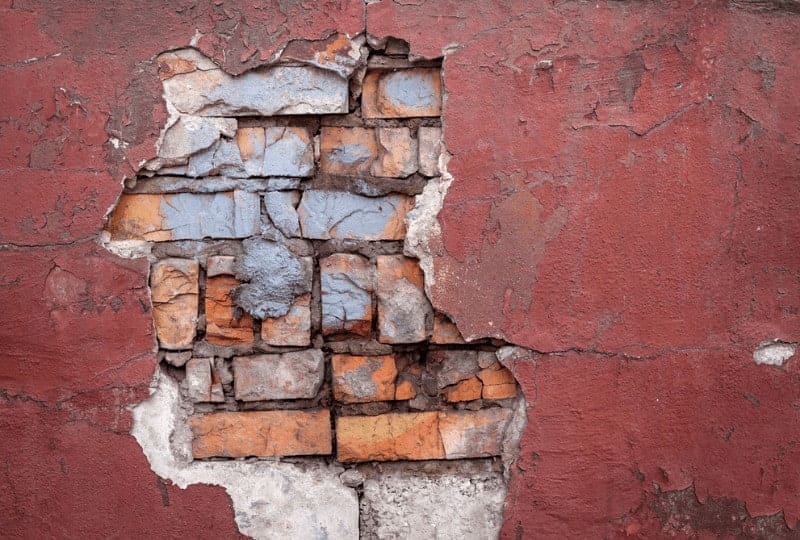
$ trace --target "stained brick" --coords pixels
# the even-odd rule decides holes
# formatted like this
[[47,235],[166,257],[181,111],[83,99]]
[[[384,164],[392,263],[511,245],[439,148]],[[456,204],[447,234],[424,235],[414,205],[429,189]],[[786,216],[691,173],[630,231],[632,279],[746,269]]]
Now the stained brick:
[[198,312],[198,288],[199,266],[196,261],[185,259],[164,259],[153,264],[150,282],[153,306],[153,318],[160,347],[167,349],[186,349],[191,347],[196,331]]
[[307,190],[303,194],[298,210],[302,233],[305,238],[316,239],[397,240],[404,239],[406,231],[405,217],[414,204],[413,198],[403,195],[391,195],[375,198],[361,196],[347,192],[314,190]]
[[206,271],[207,277],[212,277],[222,275],[235,275],[235,257],[231,256],[212,256],[207,258]]
[[213,358],[193,358],[186,363],[186,373],[185,384],[188,398],[192,401],[197,402],[224,402],[224,395],[221,383],[214,380],[212,366]]
[[241,191],[210,194],[178,193],[174,194],[123,194],[110,217],[107,228],[113,240],[136,240],[161,241],[211,238],[241,238],[257,234],[260,224],[260,202],[257,194]]
[[380,151],[378,159],[373,162],[371,169],[373,176],[386,177],[395,177],[399,178],[406,177],[416,172],[418,168],[418,159],[417,140],[413,138],[409,128],[377,128],[376,132],[378,139]]
[[286,237],[298,237],[301,233],[296,207],[300,199],[300,193],[297,191],[272,191],[264,194],[265,207],[271,223]]
[[373,283],[372,270],[369,262],[366,258],[352,254],[334,254],[320,260],[320,270],[322,313],[322,330],[325,335],[348,333],[364,336],[370,336],[373,314],[372,299]]
[[439,162],[439,157],[441,153],[441,141],[442,133],[441,128],[421,126],[418,130],[419,172],[425,176],[432,177],[440,175]]
[[311,315],[310,308],[311,294],[304,294],[297,297],[294,303],[286,315],[274,318],[267,318],[262,321],[261,332],[261,340],[268,344],[278,346],[306,346],[310,344],[311,336]]
[[241,284],[234,277],[226,275],[220,275],[206,279],[206,299],[205,303],[206,319],[206,341],[216,345],[248,344],[254,342],[253,321],[250,315],[244,312],[235,305],[231,297],[232,291]]
[[481,398],[482,392],[482,382],[476,377],[470,377],[445,390],[445,397],[448,402],[460,402],[476,400]]
[[409,400],[414,398],[417,394],[416,388],[411,380],[405,379],[397,383],[396,388],[395,396],[395,400]]
[[417,260],[397,255],[377,257],[376,293],[378,301],[378,319],[379,341],[383,343],[413,343],[423,341],[429,336],[434,312],[424,290],[424,277]]
[[502,454],[502,445],[506,427],[511,417],[511,410],[499,407],[474,411],[449,411],[440,413],[439,428],[446,458],[451,459],[488,457]]
[[387,70],[374,70],[367,73],[362,85],[362,113],[365,118],[433,117],[441,115],[442,93],[441,77],[438,68],[412,68],[393,71]]
[[329,455],[332,450],[330,415],[329,409],[316,410],[284,410],[249,412],[221,412],[192,417],[189,422],[193,436],[192,451],[194,458],[223,457],[233,458],[314,455]]
[[471,350],[441,350],[428,352],[428,362],[435,370],[437,374],[437,381],[440,388],[449,386],[472,377],[479,371],[478,359],[478,355],[477,351]]
[[444,449],[438,428],[438,412],[422,412],[420,413],[391,413],[374,416],[354,416],[338,417],[336,421],[337,459],[342,462],[410,460],[441,459],[445,457]]
[[320,131],[320,169],[324,172],[343,175],[360,175],[370,173],[372,165],[378,154],[378,145],[375,132],[372,128],[322,127]]
[[332,360],[334,397],[337,401],[347,403],[357,403],[377,401],[388,401],[395,399],[395,380],[397,376],[397,371],[394,358],[388,355],[380,356],[367,356],[333,355]]
[[461,344],[466,343],[456,325],[452,322],[442,313],[436,312],[434,315],[431,342],[438,344]]
[[265,146],[262,171],[263,176],[309,177],[313,175],[314,169],[314,156],[311,138],[307,129],[299,127],[266,127],[265,132]]
[[507,383],[509,384],[484,385],[482,392],[482,397],[485,399],[494,399],[496,400],[513,398],[517,396],[518,392],[516,383]]
[[264,153],[266,145],[266,138],[264,128],[258,127],[249,127],[247,128],[239,128],[236,133],[236,141],[243,164],[245,172],[247,176],[261,176],[263,169],[264,157]]
[[314,349],[280,354],[269,354],[245,357],[235,357],[233,361],[235,399],[243,401],[252,401],[314,398],[322,385],[324,374],[324,358],[321,350]]

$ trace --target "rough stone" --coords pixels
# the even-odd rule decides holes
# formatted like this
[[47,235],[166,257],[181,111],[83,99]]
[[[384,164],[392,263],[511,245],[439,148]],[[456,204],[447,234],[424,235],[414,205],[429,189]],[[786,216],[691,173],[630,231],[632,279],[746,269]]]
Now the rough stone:
[[181,113],[203,116],[263,116],[309,114],[335,114],[348,112],[348,81],[333,72],[309,66],[276,66],[249,71],[235,78],[218,68],[200,69],[184,73],[178,73],[163,82],[165,99]]
[[445,389],[445,397],[448,402],[460,402],[477,400],[481,398],[483,384],[477,377],[471,377],[460,382],[451,387]]
[[234,304],[232,293],[241,283],[234,277],[227,275],[220,275],[206,279],[206,299],[205,303],[206,321],[206,341],[215,345],[248,344],[254,342],[253,321],[249,314],[245,313]]
[[263,156],[262,176],[306,177],[312,176],[314,172],[314,155],[312,141],[307,129],[299,127],[266,127],[265,132],[265,148]]
[[189,424],[193,435],[192,452],[195,459],[215,457],[241,458],[254,456],[259,457],[312,455],[329,455],[332,450],[330,411],[326,409],[319,410],[283,410],[248,412],[222,412],[190,417]]
[[207,277],[213,277],[221,275],[235,275],[235,257],[231,256],[211,256],[207,258],[206,271]]
[[503,505],[506,491],[503,475],[484,464],[479,470],[470,469],[462,472],[429,473],[385,467],[380,475],[365,479],[361,501],[361,538],[368,540],[391,538],[454,540],[474,540],[498,538],[502,523]]
[[297,297],[287,314],[281,317],[267,318],[262,321],[261,336],[262,341],[270,345],[281,346],[309,346],[311,341],[311,312],[310,308],[311,294],[304,294]]
[[368,72],[363,82],[362,95],[362,114],[367,118],[435,117],[441,115],[442,93],[441,75],[437,68],[412,68],[394,71],[384,70],[375,70]]
[[165,241],[187,239],[199,240],[207,237],[216,238],[244,238],[258,233],[260,222],[260,203],[258,194],[237,190],[233,192],[209,194],[182,193],[174,194],[123,194],[110,217],[107,228],[113,240],[132,240]]
[[169,162],[185,159],[198,152],[212,147],[221,136],[234,137],[237,127],[237,119],[225,118],[206,118],[195,116],[180,116],[165,132],[158,150],[158,157]]
[[416,260],[402,256],[377,256],[376,294],[378,302],[378,319],[379,341],[383,343],[413,343],[425,340],[430,334],[433,316],[433,311],[424,289],[424,278]]
[[488,409],[483,409],[476,411],[441,411],[438,426],[447,459],[473,458],[494,456],[502,454],[506,428],[512,416],[512,410],[496,407]]
[[423,176],[434,177],[440,175],[439,160],[441,149],[442,128],[422,126],[418,128],[417,140],[418,138],[419,166],[419,171]]
[[[456,325],[452,322],[443,314],[439,312],[435,312],[433,322],[432,334],[430,339],[432,343],[439,344],[462,344],[466,343]],[[491,357],[494,361],[494,356]]]
[[438,428],[438,412],[422,412],[418,413],[390,413],[374,416],[352,416],[336,417],[337,460],[343,462],[440,459],[445,457],[444,449]]
[[402,240],[405,235],[405,215],[413,206],[413,198],[402,195],[393,195],[377,198],[366,197],[346,192],[307,190],[303,194],[298,210],[303,237],[313,239]]
[[322,385],[324,376],[324,357],[320,350],[312,349],[281,354],[272,354],[244,357],[235,357],[233,363],[235,399],[242,401],[253,401],[314,398]]
[[259,319],[281,317],[287,314],[294,304],[297,297],[311,292],[313,261],[310,257],[300,257],[294,254],[283,245],[275,242],[255,238],[244,240],[244,255],[237,263],[237,278],[243,281],[250,281],[238,288],[234,295],[235,302],[253,316]]
[[320,131],[320,168],[323,172],[346,175],[361,175],[370,173],[373,162],[378,155],[378,145],[375,130],[370,128],[322,127]]
[[286,237],[299,237],[301,233],[296,207],[300,199],[300,193],[296,191],[271,191],[264,194],[264,200],[268,216],[272,224]]
[[470,378],[477,374],[479,367],[477,358],[478,354],[475,350],[441,350],[437,351],[429,351],[427,357],[430,367],[436,372],[438,388],[443,388],[457,383]]
[[185,259],[164,259],[153,264],[150,282],[151,295],[153,306],[153,319],[159,344],[163,349],[189,349],[195,336],[198,315],[199,273],[199,265],[196,261]]
[[377,401],[389,401],[395,399],[395,380],[397,376],[395,361],[393,356],[357,356],[336,354],[332,358],[334,400],[345,403],[359,403]]
[[412,137],[410,129],[406,127],[398,128],[382,128],[377,128],[376,133],[380,151],[379,158],[372,163],[371,172],[373,176],[404,178],[416,172],[418,168],[418,159],[417,140]]
[[350,254],[334,254],[320,260],[320,271],[322,314],[322,330],[325,335],[345,333],[367,336],[371,334],[373,311],[372,299],[373,285],[372,269],[368,260],[358,255]]

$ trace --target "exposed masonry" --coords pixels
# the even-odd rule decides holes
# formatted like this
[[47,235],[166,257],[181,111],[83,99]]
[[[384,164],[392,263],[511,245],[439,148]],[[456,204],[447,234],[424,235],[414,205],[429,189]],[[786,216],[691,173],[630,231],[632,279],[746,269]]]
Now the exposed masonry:
[[508,467],[515,457],[525,417],[525,400],[507,362],[525,352],[495,340],[465,341],[447,315],[434,309],[425,293],[433,277],[425,246],[449,182],[441,123],[444,94],[440,61],[411,60],[403,41],[357,39],[340,41],[304,62],[281,63],[232,77],[192,48],[170,51],[157,58],[170,118],[159,142],[158,152],[126,186],[107,223],[107,245],[118,253],[147,254],[151,261],[150,288],[160,364],[153,397],[135,409],[135,434],[157,474],[183,486],[199,482],[224,485],[233,499],[240,531],[255,538],[315,537],[336,538],[488,538],[499,533]]

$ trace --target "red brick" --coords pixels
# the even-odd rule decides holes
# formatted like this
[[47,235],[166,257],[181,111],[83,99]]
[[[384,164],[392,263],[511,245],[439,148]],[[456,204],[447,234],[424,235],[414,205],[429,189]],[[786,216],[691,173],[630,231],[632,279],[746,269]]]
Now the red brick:
[[445,457],[444,450],[438,428],[438,412],[423,412],[421,413],[392,413],[374,416],[352,416],[338,417],[336,421],[337,459],[342,462],[412,460],[441,459]]
[[378,401],[389,401],[395,399],[395,383],[397,372],[394,357],[390,356],[357,356],[338,354],[332,356],[333,382],[334,398],[338,401],[346,403],[356,403]]
[[198,314],[198,286],[199,266],[196,261],[185,259],[164,259],[153,265],[150,283],[153,306],[153,318],[160,347],[167,349],[185,349],[190,348],[195,337]]
[[236,308],[230,293],[240,284],[233,276],[221,275],[206,279],[206,298],[205,302],[206,318],[206,341],[213,344],[218,345],[247,344],[254,342],[253,323],[251,316]]

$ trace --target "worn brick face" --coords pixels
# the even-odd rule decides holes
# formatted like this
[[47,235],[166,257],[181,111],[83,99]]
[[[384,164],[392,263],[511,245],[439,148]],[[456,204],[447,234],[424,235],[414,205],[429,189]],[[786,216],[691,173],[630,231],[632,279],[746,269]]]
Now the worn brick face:
[[365,118],[435,117],[441,115],[442,89],[440,71],[434,68],[412,68],[393,71],[387,70],[375,70],[368,72],[363,82],[362,97],[362,111]]
[[192,453],[195,459],[214,457],[243,458],[252,456],[261,457],[313,455],[329,455],[332,450],[332,440],[329,409],[319,410],[284,410],[245,412],[221,412],[192,417],[189,422],[193,437],[192,446]]
[[377,128],[376,133],[380,149],[380,154],[377,160],[372,163],[371,171],[374,176],[403,178],[415,173],[418,169],[417,140],[412,137],[410,128]]
[[307,238],[325,240],[331,239],[376,240],[402,240],[406,233],[405,221],[406,215],[413,207],[414,201],[412,197],[396,194],[373,198],[341,191],[306,190],[297,209],[303,236]]
[[424,291],[424,277],[417,260],[397,255],[377,256],[377,266],[376,291],[378,302],[378,318],[379,340],[383,343],[416,343],[424,340],[429,336],[433,317],[433,310]]
[[373,163],[378,154],[378,145],[374,129],[370,128],[328,127],[322,127],[320,133],[320,167],[322,171],[333,174],[352,175],[369,174]]
[[323,382],[324,372],[324,359],[321,350],[307,350],[278,354],[269,354],[246,357],[235,357],[233,361],[235,399],[243,401],[280,400],[289,399],[310,399],[315,397]]
[[332,359],[334,399],[340,402],[349,403],[357,403],[377,401],[387,401],[395,399],[395,380],[397,376],[397,371],[394,358],[390,355],[376,356],[333,355]]
[[369,260],[359,255],[351,254],[334,254],[320,260],[320,270],[322,313],[322,330],[325,335],[348,333],[368,337],[371,333],[373,314],[373,305],[372,301],[373,283],[372,269]]
[[262,321],[261,336],[262,341],[270,345],[281,346],[306,346],[311,344],[311,314],[310,310],[311,294],[303,294],[298,297],[286,315],[274,318],[267,318]]
[[165,259],[154,263],[150,283],[153,306],[153,318],[159,343],[163,349],[190,349],[195,336],[198,316],[199,266],[196,261],[184,259]]
[[206,340],[210,343],[218,345],[244,344],[253,342],[254,338],[253,331],[253,319],[236,306],[231,297],[232,291],[241,284],[234,277],[227,275],[220,275],[206,279],[206,300],[205,304],[206,316]]
[[338,417],[336,421],[337,459],[343,462],[354,462],[376,460],[380,461],[442,459],[445,454],[438,428],[438,412],[423,412],[421,413],[392,413],[374,416],[354,416]]
[[505,430],[511,417],[511,411],[505,408],[496,407],[475,411],[444,411],[439,414],[439,429],[447,460],[448,459],[488,457],[501,454]]

